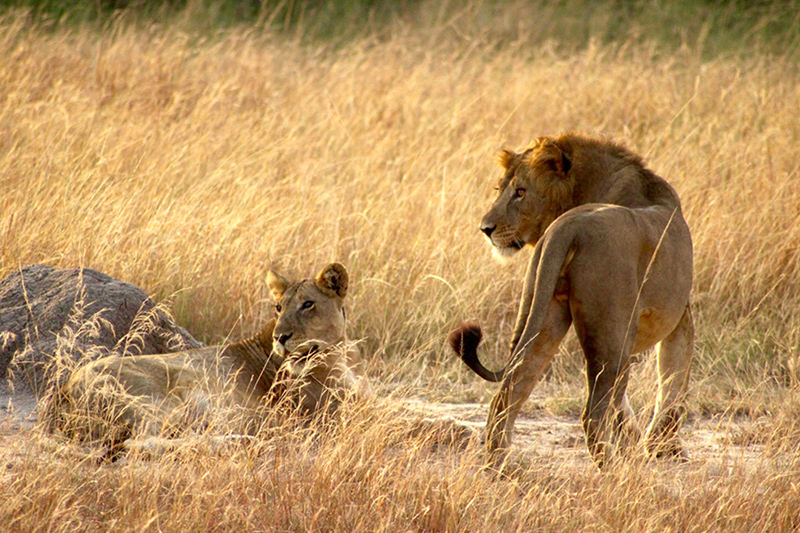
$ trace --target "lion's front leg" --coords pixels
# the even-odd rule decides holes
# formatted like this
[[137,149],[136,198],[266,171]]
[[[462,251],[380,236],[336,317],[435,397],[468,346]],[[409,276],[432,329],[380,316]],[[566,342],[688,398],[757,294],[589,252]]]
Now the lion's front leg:
[[694,329],[690,308],[688,304],[683,315],[675,330],[660,343],[657,353],[658,371],[658,393],[653,418],[647,430],[645,439],[648,452],[654,456],[686,457],[678,436],[678,432],[684,418],[685,412],[684,400],[688,385],[693,348]]
[[629,402],[627,392],[623,396],[622,403],[615,428],[615,433],[620,448],[626,451],[631,449],[641,441],[642,433],[637,423],[635,414]]

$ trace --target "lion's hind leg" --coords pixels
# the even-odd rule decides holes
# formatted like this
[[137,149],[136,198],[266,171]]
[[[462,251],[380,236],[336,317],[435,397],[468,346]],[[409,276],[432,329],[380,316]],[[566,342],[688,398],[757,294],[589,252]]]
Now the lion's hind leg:
[[635,327],[628,331],[619,331],[613,324],[626,323],[620,319],[614,320],[611,310],[603,316],[612,317],[607,320],[587,320],[581,314],[576,321],[576,329],[583,349],[586,362],[586,374],[588,391],[586,404],[581,418],[588,449],[597,466],[601,469],[606,466],[613,456],[626,453],[640,438],[633,411],[629,404],[626,392],[629,378],[633,340],[636,334]]
[[624,447],[630,439],[628,430],[631,426],[631,416],[625,407],[626,399],[625,390],[627,386],[629,371],[627,366],[617,369],[602,364],[595,358],[587,358],[587,377],[589,388],[588,398],[581,418],[588,450],[598,467],[602,469],[611,458],[612,442],[616,439],[617,443]]
[[568,302],[553,298],[550,304],[544,326],[532,339],[529,344],[516,346],[511,356],[507,370],[499,390],[492,399],[486,425],[486,445],[487,463],[494,468],[501,467],[511,443],[515,421],[524,402],[529,396],[553,358],[572,323]]
[[657,352],[658,376],[658,390],[653,418],[646,432],[645,441],[648,452],[657,457],[674,457],[685,458],[686,455],[678,436],[678,432],[685,416],[685,396],[688,385],[693,348],[694,330],[690,307],[687,305],[683,315],[675,329],[659,344]]

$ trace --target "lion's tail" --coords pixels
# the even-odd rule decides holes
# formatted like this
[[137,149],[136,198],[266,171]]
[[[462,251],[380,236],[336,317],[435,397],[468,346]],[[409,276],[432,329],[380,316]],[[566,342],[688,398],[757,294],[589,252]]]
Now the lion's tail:
[[[519,311],[511,344],[510,365],[518,364],[518,357],[525,352],[527,345],[534,341],[544,323],[549,306],[555,293],[558,280],[573,258],[575,250],[575,237],[574,228],[564,225],[549,229],[536,247],[528,269]],[[498,371],[490,371],[480,362],[477,352],[478,346],[482,339],[481,327],[476,322],[465,322],[448,336],[449,344],[467,366],[486,381],[498,382],[503,379],[509,365]]]
[[572,224],[559,224],[558,220],[550,226],[541,240],[537,244],[526,275],[521,303],[511,344],[510,365],[518,364],[518,358],[527,351],[527,347],[534,342],[545,322],[550,305],[554,297],[559,278],[564,274],[572,260],[576,250],[576,226]]
[[496,372],[488,370],[480,361],[477,353],[477,349],[482,339],[482,331],[480,325],[475,322],[463,322],[460,327],[452,331],[448,336],[448,340],[451,347],[467,366],[482,378],[487,381],[494,382],[498,382],[502,380],[505,369]]

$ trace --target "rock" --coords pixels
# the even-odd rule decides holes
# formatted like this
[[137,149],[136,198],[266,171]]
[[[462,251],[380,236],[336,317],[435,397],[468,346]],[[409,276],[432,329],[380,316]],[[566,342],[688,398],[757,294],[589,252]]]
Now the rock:
[[169,314],[138,287],[89,268],[59,269],[43,265],[29,265],[0,280],[0,378],[8,377],[31,387],[39,396],[54,383],[58,383],[78,364],[114,353],[129,355],[175,352],[204,345],[175,323]]

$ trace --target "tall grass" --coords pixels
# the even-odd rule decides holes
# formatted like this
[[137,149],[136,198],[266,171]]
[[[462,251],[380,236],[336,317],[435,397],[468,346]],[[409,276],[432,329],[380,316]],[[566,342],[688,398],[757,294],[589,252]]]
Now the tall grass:
[[500,45],[510,41],[551,40],[568,49],[583,48],[594,38],[606,43],[657,41],[668,50],[690,46],[709,57],[735,50],[739,53],[797,53],[800,48],[800,4],[795,0],[668,0],[656,3],[646,0],[598,0],[530,0],[525,2],[496,0],[471,1],[445,0],[440,2],[377,0],[239,0],[235,2],[216,0],[171,0],[167,2],[153,2],[145,0],[4,0],[0,5],[0,12],[13,9],[25,9],[52,29],[89,22],[109,25],[120,18],[146,25],[152,23],[183,26],[193,32],[207,33],[243,24],[305,41],[345,42],[366,37],[384,38],[409,27],[437,34],[445,30],[472,37],[479,34]]
[[[589,36],[579,48],[534,32],[545,21],[518,5],[484,19],[480,3],[449,11],[423,2],[418,21],[395,20],[382,31],[333,45],[241,26],[202,37],[184,25],[131,24],[120,16],[99,29],[81,25],[52,30],[12,11],[0,21],[0,277],[27,263],[92,267],[140,286],[159,300],[169,302],[179,323],[208,343],[251,335],[273,312],[264,277],[269,266],[292,276],[309,276],[330,260],[342,261],[351,272],[350,335],[361,342],[372,375],[436,400],[487,400],[494,388],[475,382],[444,348],[444,335],[460,318],[478,318],[488,331],[487,356],[500,364],[510,334],[527,255],[503,265],[494,262],[476,227],[498,178],[495,151],[522,146],[536,136],[571,130],[610,136],[645,156],[649,166],[679,190],[695,244],[696,353],[689,408],[692,415],[764,415],[767,421],[752,437],[784,452],[798,433],[793,424],[800,326],[800,196],[798,169],[800,73],[790,51],[708,55],[698,38],[669,52],[642,37],[609,42]],[[34,437],[4,449],[1,520],[15,530],[93,530],[275,529],[424,530],[724,530],[798,527],[797,462],[786,456],[757,468],[716,472],[704,467],[676,471],[635,464],[608,475],[595,473],[588,461],[579,468],[533,463],[512,479],[496,481],[475,471],[474,455],[445,453],[433,459],[417,445],[381,447],[381,430],[287,444],[266,441],[259,453],[184,462],[131,463],[109,468],[74,460]],[[570,342],[541,388],[561,402],[581,396],[581,356]],[[634,407],[646,407],[654,394],[652,361],[638,368],[631,385]]]
[[566,465],[544,456],[522,464],[503,479],[488,475],[477,466],[475,450],[432,452],[424,439],[398,438],[405,431],[391,406],[372,401],[345,414],[347,423],[314,432],[274,432],[247,446],[230,448],[222,455],[184,448],[157,459],[144,460],[134,456],[115,464],[98,464],[97,458],[74,447],[34,436],[5,445],[0,452],[6,465],[0,485],[0,516],[7,531],[410,531],[794,531],[799,523],[796,453],[772,464],[765,461],[747,468],[737,461],[727,465],[696,463],[686,466],[630,461],[602,474],[589,464]]

